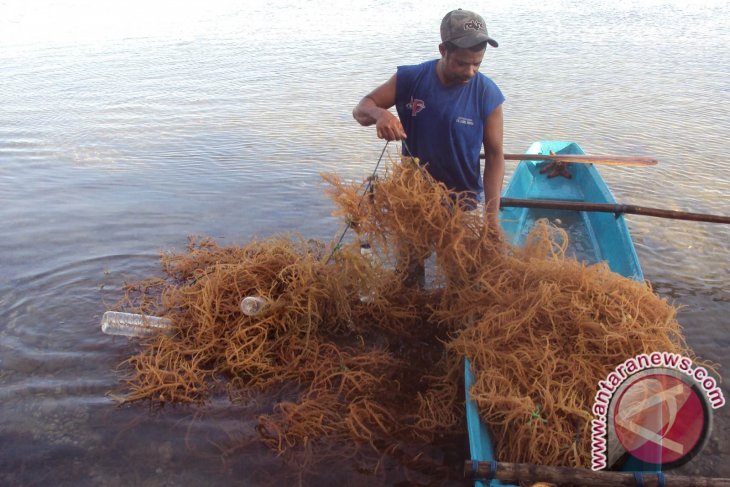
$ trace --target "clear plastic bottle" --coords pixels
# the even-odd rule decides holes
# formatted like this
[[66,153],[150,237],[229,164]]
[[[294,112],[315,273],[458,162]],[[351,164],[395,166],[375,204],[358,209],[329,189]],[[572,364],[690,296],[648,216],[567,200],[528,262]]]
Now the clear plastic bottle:
[[241,301],[240,306],[243,313],[248,316],[254,316],[258,314],[264,310],[267,306],[267,300],[261,297],[255,296],[247,296]]
[[111,335],[118,335],[132,337],[145,337],[160,333],[172,334],[174,330],[172,323],[169,319],[160,317],[137,314],[120,312],[106,311],[103,316],[101,323],[102,332]]
[[367,259],[370,264],[375,263],[375,254],[373,254],[372,248],[369,242],[363,239],[360,243],[360,251],[361,255]]
[[[367,260],[370,265],[374,264],[375,258],[370,243],[366,240],[360,240],[360,252],[363,257]],[[363,291],[360,295],[360,301],[364,303],[368,303],[374,301],[375,295],[373,291],[367,292]]]
[[372,250],[370,244],[366,241],[362,241],[360,244],[360,254],[369,259],[372,257]]

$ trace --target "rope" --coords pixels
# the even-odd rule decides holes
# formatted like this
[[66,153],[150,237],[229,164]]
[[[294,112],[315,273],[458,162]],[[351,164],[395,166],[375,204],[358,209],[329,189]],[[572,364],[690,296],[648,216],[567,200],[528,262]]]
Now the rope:
[[[359,202],[358,203],[358,207],[359,207],[370,189],[375,178],[380,164],[390,141],[386,141],[385,145],[382,150],[371,176],[367,180],[367,184]],[[341,248],[341,244],[347,232],[352,225],[352,221],[347,219],[345,228],[340,236],[331,253],[324,264],[328,264],[336,252]]]
[[[635,483],[637,487],[645,487],[644,479],[645,473],[638,471],[633,473],[634,477]],[[656,473],[658,483],[658,487],[665,487],[666,483],[666,477],[662,471]]]
[[489,473],[485,476],[484,481],[490,483],[496,477],[497,469],[497,462],[493,460],[493,461],[490,462],[490,469]]
[[471,478],[478,481],[491,485],[491,481],[495,479],[497,471],[498,465],[497,461],[493,460],[488,462],[489,466],[486,474],[482,475],[479,470],[480,465],[488,464],[486,461],[480,461],[475,459],[471,459]]
[[634,472],[634,479],[637,487],[644,487],[644,481],[643,474],[644,473],[638,471]]
[[414,158],[414,157],[407,144],[404,138],[401,142],[403,146],[408,154],[409,157]]

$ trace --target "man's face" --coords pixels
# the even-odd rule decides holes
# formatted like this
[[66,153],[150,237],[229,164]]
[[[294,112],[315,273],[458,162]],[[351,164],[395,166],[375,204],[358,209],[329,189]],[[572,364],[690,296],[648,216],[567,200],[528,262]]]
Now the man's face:
[[475,52],[468,49],[459,48],[448,53],[442,45],[439,46],[442,57],[442,73],[448,85],[453,85],[466,84],[477,74],[486,49]]

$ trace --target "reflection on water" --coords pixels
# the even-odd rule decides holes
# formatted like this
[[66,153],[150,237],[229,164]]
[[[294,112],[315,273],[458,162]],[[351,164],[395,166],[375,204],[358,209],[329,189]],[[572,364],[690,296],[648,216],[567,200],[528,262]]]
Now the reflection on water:
[[[250,436],[257,408],[267,408],[271,402],[232,409],[226,402],[211,405],[206,414],[191,419],[189,411],[170,409],[149,416],[143,407],[117,409],[107,394],[118,386],[117,365],[134,350],[134,342],[102,335],[98,324],[102,312],[120,297],[123,283],[158,273],[157,252],[185,247],[187,235],[208,235],[232,244],[281,232],[300,232],[308,238],[328,239],[337,234],[339,222],[330,216],[332,206],[321,192],[320,171],[335,171],[348,178],[365,178],[383,147],[371,130],[356,126],[349,113],[360,97],[392,74],[396,65],[435,58],[442,2],[389,3],[373,0],[332,5],[278,1],[274,8],[229,1],[210,5],[164,2],[24,2],[9,0],[0,5],[0,66],[4,75],[0,93],[0,269],[0,418],[1,478],[4,484],[152,485],[266,483],[266,471],[281,470],[283,461],[254,446],[222,459],[217,445],[225,444],[224,430]],[[537,139],[575,139],[587,152],[650,155],[661,161],[655,169],[600,168],[619,202],[730,215],[730,181],[721,154],[730,154],[730,84],[730,17],[727,2],[561,2],[539,6],[516,0],[483,12],[501,48],[488,51],[482,68],[505,92],[505,150],[518,153]],[[730,271],[730,229],[719,225],[627,217],[645,274],[660,294],[683,306],[679,316],[697,356],[727,366]],[[716,413],[714,434],[705,451],[684,469],[708,475],[730,476],[727,461],[730,421],[725,408]],[[319,479],[328,483],[347,477],[366,483],[373,478],[346,464]],[[449,461],[455,465],[464,458],[463,444]],[[395,474],[380,479],[391,484],[403,480]],[[417,477],[424,483],[445,479]]]

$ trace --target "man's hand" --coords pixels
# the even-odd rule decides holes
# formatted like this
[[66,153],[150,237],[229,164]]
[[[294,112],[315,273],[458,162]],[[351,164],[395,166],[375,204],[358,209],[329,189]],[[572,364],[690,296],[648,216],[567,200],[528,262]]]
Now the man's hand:
[[376,123],[376,130],[378,138],[390,141],[405,139],[407,137],[403,127],[398,118],[388,111],[383,109]]

